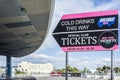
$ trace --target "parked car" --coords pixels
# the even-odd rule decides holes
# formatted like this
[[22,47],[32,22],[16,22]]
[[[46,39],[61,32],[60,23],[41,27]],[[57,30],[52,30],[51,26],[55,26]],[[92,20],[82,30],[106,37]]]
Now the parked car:
[[62,73],[60,72],[52,72],[51,71],[50,76],[62,76]]

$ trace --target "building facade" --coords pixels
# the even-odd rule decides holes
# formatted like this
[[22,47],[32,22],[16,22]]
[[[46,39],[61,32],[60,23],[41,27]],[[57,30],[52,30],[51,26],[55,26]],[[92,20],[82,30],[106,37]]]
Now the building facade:
[[25,73],[32,74],[49,74],[52,70],[53,72],[53,64],[49,63],[43,64],[33,64],[29,62],[22,62],[18,64],[18,66],[17,70],[20,71],[27,72]]
[[4,67],[0,67],[0,76],[2,76],[6,74],[6,68]]

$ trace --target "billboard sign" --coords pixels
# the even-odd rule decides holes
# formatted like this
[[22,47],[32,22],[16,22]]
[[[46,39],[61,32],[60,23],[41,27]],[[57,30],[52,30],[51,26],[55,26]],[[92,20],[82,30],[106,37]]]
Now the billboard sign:
[[97,50],[114,50],[118,49],[118,11],[116,10],[112,10],[108,11],[104,11],[94,12],[83,13],[75,14],[71,14],[63,15],[57,26],[53,32],[53,36],[63,50],[63,51],[67,52],[76,51],[80,51]]

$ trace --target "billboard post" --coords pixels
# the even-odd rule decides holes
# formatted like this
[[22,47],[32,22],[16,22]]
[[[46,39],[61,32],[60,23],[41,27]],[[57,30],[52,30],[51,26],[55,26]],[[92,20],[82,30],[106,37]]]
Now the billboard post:
[[111,80],[114,80],[113,69],[113,50],[111,50]]
[[68,80],[68,52],[66,52],[66,67],[65,71],[66,69],[65,74],[65,80]]

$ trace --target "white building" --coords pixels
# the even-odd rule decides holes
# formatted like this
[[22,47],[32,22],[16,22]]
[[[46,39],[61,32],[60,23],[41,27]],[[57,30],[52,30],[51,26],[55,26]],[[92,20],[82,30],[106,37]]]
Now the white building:
[[53,72],[53,64],[49,63],[43,64],[33,64],[29,62],[24,62],[24,61],[20,63],[19,62],[17,70],[25,72],[29,74],[49,74],[52,70]]
[[1,75],[6,73],[6,68],[4,68],[0,67],[0,77]]

